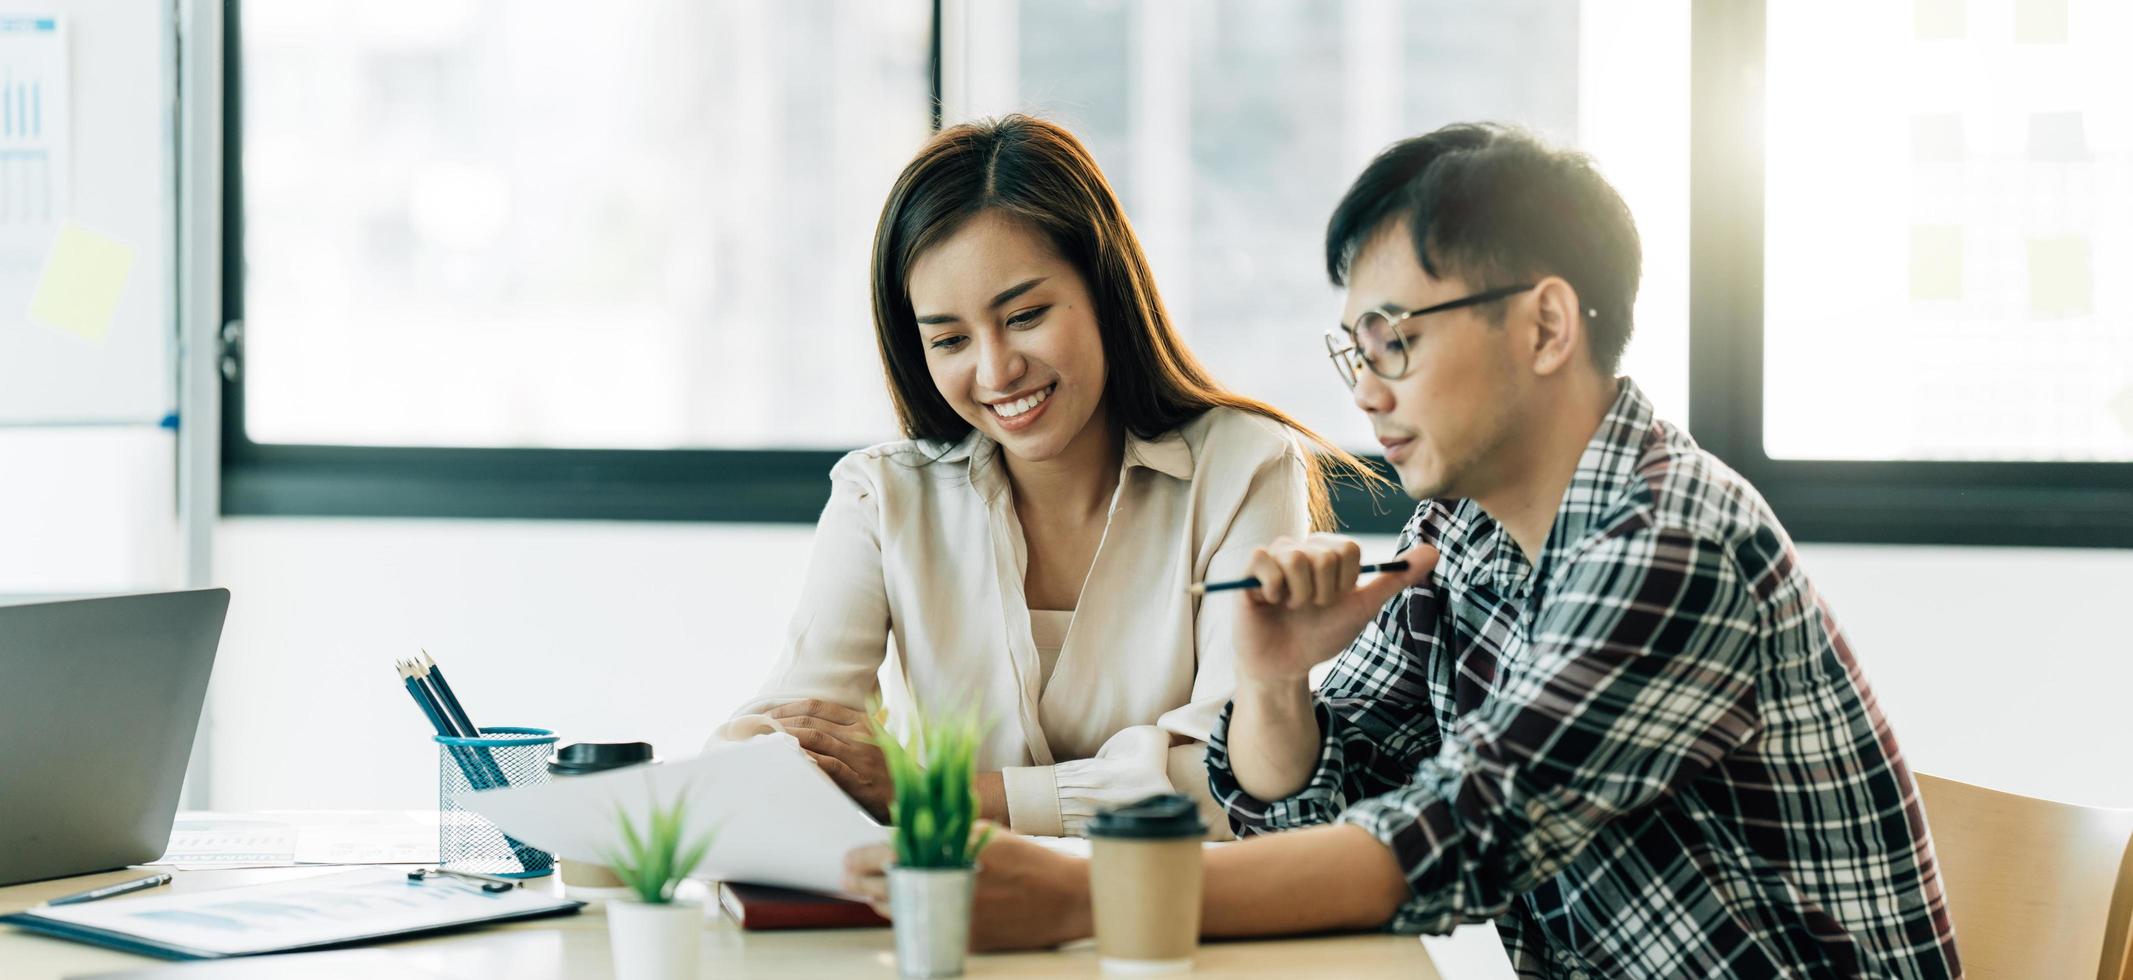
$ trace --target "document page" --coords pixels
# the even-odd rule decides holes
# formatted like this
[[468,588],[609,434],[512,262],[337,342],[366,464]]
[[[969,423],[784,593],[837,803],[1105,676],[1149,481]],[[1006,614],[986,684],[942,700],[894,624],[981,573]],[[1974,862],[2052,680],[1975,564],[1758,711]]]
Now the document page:
[[768,734],[743,742],[713,747],[694,759],[558,780],[546,785],[508,788],[475,794],[470,805],[515,838],[568,859],[602,864],[619,842],[618,810],[642,828],[654,800],[663,808],[686,796],[686,841],[710,831],[714,843],[695,877],[783,886],[842,894],[843,857],[851,848],[887,841],[889,833],[835,785],[787,734]]
[[520,888],[494,894],[482,891],[481,882],[450,878],[409,881],[403,868],[371,868],[284,882],[200,892],[33,908],[24,913],[36,918],[90,928],[207,956],[236,955],[290,949],[526,915],[576,906],[574,902]]

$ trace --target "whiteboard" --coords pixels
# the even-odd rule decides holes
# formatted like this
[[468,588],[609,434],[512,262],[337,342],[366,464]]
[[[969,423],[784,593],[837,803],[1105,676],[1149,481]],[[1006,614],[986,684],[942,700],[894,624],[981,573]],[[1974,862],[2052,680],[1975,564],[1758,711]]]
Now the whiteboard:
[[[64,137],[50,158],[66,165],[42,177],[16,166],[0,176],[0,425],[157,424],[175,406],[176,296],[176,76],[174,4],[157,0],[47,0],[0,8],[0,19],[53,18],[64,40],[63,79],[47,78],[43,62],[25,63],[9,31],[0,31],[0,148],[22,146],[26,136]],[[101,336],[58,328],[29,314],[61,230],[69,221],[105,245],[116,242],[131,255]],[[34,208],[49,197],[50,214],[40,226]],[[79,291],[55,290],[67,299]]]

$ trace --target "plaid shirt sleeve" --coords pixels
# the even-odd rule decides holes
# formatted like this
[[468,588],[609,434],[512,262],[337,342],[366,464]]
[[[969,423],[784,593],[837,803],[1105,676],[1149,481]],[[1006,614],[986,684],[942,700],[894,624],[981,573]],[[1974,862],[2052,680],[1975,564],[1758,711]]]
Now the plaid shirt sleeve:
[[1574,861],[1608,821],[1633,814],[1710,768],[1754,735],[1758,724],[1754,695],[1758,621],[1753,596],[1726,547],[1681,530],[1638,527],[1599,538],[1545,586],[1550,593],[1529,639],[1530,660],[1500,681],[1496,696],[1401,788],[1351,806],[1339,818],[1371,832],[1391,849],[1405,870],[1413,896],[1393,917],[1395,930],[1436,932],[1501,914],[1511,900]]
[[[1440,741],[1424,667],[1438,643],[1439,602],[1437,589],[1427,584],[1405,590],[1389,602],[1337,659],[1318,691],[1315,708],[1323,737],[1317,766],[1306,786],[1295,795],[1278,801],[1260,801],[1241,789],[1228,762],[1226,738],[1234,703],[1225,706],[1216,724],[1207,756],[1211,790],[1239,836],[1332,823],[1351,802],[1393,791],[1405,784],[1416,763],[1437,753]],[[1420,506],[1398,539],[1396,551],[1403,553],[1417,542],[1436,544],[1447,527],[1449,511],[1433,502]]]
[[[1404,869],[1412,894],[1388,925],[1402,932],[1447,932],[1456,924],[1495,918],[1515,899],[1574,860],[1607,822],[1636,812],[1709,768],[1755,734],[1754,659],[1758,626],[1753,597],[1726,548],[1685,531],[1636,526],[1598,538],[1545,583],[1548,594],[1521,663],[1501,676],[1483,711],[1471,714],[1394,788],[1364,800],[1337,793],[1362,781],[1338,773],[1372,732],[1347,720],[1362,713],[1322,697],[1318,713],[1326,734],[1320,770],[1297,798],[1263,807],[1270,812],[1310,811],[1362,827],[1388,846]],[[1390,649],[1356,658],[1358,674],[1382,676],[1385,688],[1417,684],[1426,659]],[[1217,775],[1214,788],[1234,816],[1253,807]]]

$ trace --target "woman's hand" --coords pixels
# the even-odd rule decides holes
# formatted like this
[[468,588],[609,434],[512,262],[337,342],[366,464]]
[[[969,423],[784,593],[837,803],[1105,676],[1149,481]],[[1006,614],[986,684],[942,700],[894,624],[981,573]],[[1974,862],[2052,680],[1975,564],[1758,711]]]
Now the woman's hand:
[[[1058,853],[1003,829],[993,828],[992,838],[978,857],[979,869],[973,905],[971,944],[976,951],[1045,948],[1093,935],[1088,861]],[[885,844],[856,849],[846,856],[844,889],[865,899],[884,917],[890,916],[886,869],[894,860],[893,850]]]
[[803,700],[780,705],[764,713],[800,744],[829,777],[878,822],[887,823],[894,787],[880,749],[873,741],[873,733],[864,713],[846,706],[818,700]]

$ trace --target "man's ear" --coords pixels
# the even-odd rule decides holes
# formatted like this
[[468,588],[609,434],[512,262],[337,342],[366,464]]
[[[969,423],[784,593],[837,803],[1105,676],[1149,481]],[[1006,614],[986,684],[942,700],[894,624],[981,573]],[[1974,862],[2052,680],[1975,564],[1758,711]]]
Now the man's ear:
[[1586,355],[1587,340],[1584,319],[1580,314],[1580,300],[1572,286],[1560,277],[1551,276],[1540,280],[1534,291],[1535,298],[1532,361],[1534,373],[1545,376],[1556,374]]

